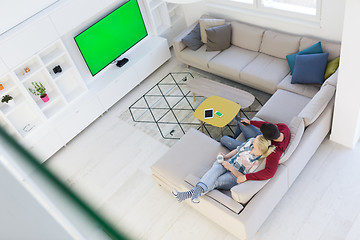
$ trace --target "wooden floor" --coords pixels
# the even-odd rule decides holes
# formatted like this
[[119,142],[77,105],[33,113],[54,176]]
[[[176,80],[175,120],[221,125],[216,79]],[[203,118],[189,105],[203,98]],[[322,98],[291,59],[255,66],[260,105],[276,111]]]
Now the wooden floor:
[[[236,238],[185,204],[178,203],[169,193],[159,187],[152,178],[149,167],[163,154],[170,148],[155,140],[141,131],[122,121],[118,117],[132,103],[179,63],[173,58],[119,102],[46,162],[47,166],[53,171],[75,191],[86,197],[92,206],[133,239],[152,239],[156,240],[165,239],[171,240],[184,239],[231,240]],[[342,239],[351,240],[360,239],[360,187],[356,184],[360,183],[360,144],[353,150],[349,150],[326,139],[279,204],[262,226],[256,235],[256,239],[261,240],[319,239],[323,240]]]

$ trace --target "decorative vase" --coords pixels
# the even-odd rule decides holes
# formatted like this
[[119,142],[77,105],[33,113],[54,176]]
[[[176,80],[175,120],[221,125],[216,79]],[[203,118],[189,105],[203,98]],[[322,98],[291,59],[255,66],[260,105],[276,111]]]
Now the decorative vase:
[[0,85],[0,90],[3,90],[4,88],[4,87],[1,83]]
[[48,102],[49,100],[49,98],[47,94],[44,95],[46,96],[42,96],[40,97],[43,101],[44,102]]

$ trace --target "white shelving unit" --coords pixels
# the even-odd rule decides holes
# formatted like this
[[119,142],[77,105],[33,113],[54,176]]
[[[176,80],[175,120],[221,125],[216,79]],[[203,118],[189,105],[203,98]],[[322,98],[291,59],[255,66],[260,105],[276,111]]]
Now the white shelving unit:
[[184,19],[183,13],[180,5],[171,3],[167,3],[167,6],[170,19],[171,26],[175,26],[178,22]]
[[[11,106],[1,102],[0,109],[0,124],[14,137],[21,140],[29,136],[43,125],[48,120],[55,116],[70,103],[87,91],[87,88],[74,65],[61,40],[58,40],[40,52],[36,54],[5,75],[0,77],[0,81],[3,85],[4,89],[0,91],[1,97],[8,94],[13,97],[15,104]],[[40,82],[46,87],[46,91],[50,99],[48,102],[43,102],[40,97],[32,94],[28,89],[33,87],[31,82]],[[55,74],[52,69],[59,64],[63,72]]]
[[[67,52],[63,43],[60,40],[46,49],[39,53],[39,56],[47,73],[46,77],[50,77],[50,82],[54,84],[54,90],[65,103],[70,103],[87,91],[87,88],[72,60]],[[62,71],[58,73],[55,73],[53,69],[57,66],[61,66]]]
[[169,46],[172,44],[173,38],[181,32],[186,26],[185,20],[182,9],[181,5],[172,3],[168,3],[161,0],[145,0],[151,21],[151,24],[153,28],[156,35],[164,37],[168,40]]
[[35,105],[28,101],[28,97],[24,91],[23,92],[23,87],[20,83],[16,75],[10,72],[6,75],[0,78],[0,83],[3,83],[4,89],[0,91],[1,98],[5,95],[9,95],[13,97],[14,105],[9,105],[5,103],[0,102],[0,123],[8,132],[11,135],[16,139],[20,139],[24,137],[36,126],[42,124],[45,120],[38,110]]
[[[14,98],[15,104],[11,106],[0,102],[0,125],[10,134],[38,157],[41,162],[45,161],[106,111],[161,65],[171,57],[166,38],[159,37],[148,37],[136,45],[128,56],[129,62],[120,69],[114,65],[110,66],[100,75],[91,81],[87,80],[89,73],[85,74],[78,69],[72,59],[78,59],[70,55],[67,50],[61,39],[52,43],[12,69],[0,78],[0,82],[5,87],[0,92],[0,97],[7,94]],[[45,103],[39,97],[34,95],[27,89],[32,87],[32,82],[41,82],[45,87],[50,100]],[[59,73],[54,73],[53,68],[59,66],[63,70]]]

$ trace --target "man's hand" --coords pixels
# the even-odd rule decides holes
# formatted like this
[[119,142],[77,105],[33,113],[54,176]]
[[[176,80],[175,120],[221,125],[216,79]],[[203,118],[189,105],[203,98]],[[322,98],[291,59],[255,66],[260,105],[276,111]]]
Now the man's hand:
[[250,125],[250,120],[246,119],[241,119],[241,123],[246,126],[249,125]]
[[241,175],[237,177],[237,183],[239,184],[245,182],[247,180],[245,175]]

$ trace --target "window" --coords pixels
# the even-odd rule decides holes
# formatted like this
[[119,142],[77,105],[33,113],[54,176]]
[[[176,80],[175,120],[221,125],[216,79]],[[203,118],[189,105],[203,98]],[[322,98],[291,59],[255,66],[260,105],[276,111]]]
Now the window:
[[237,2],[251,4],[253,4],[254,0],[233,0],[231,1]]
[[283,16],[289,19],[299,19],[304,20],[310,22],[319,22],[320,18],[320,12],[321,0],[207,0],[208,3],[213,6],[219,8],[225,8],[230,9],[233,11],[249,11],[255,14],[260,14],[269,16],[272,15],[276,17],[279,16]]
[[271,8],[288,11],[292,12],[296,12],[304,14],[312,15],[316,15],[317,5],[317,0],[260,0],[261,2],[261,6]]

